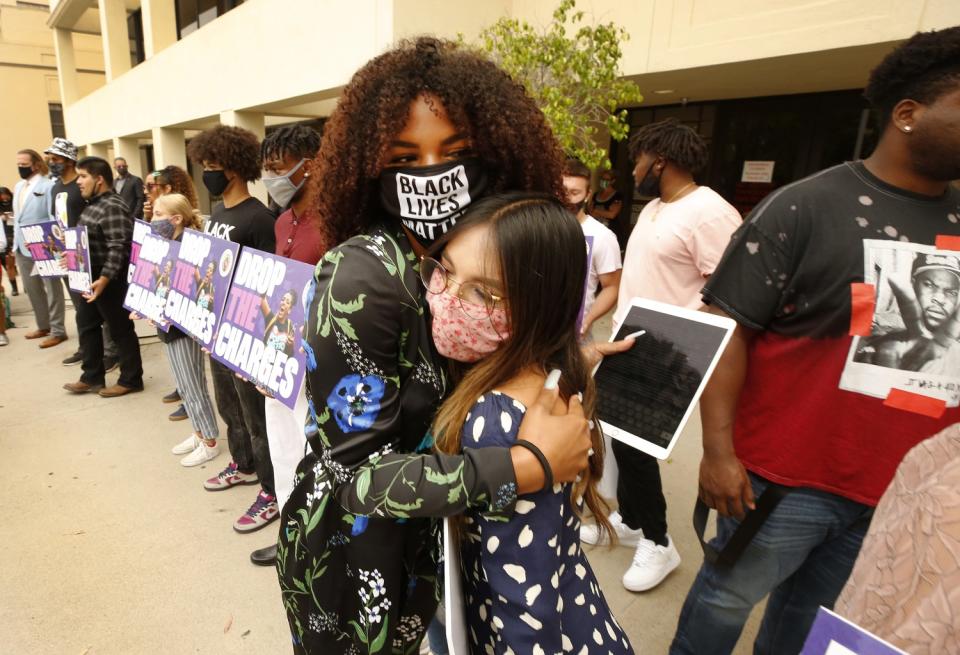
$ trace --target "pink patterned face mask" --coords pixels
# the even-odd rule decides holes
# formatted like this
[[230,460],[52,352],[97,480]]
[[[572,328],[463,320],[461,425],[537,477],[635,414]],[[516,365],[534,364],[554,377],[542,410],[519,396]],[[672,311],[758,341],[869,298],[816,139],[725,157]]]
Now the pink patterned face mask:
[[488,318],[477,319],[469,317],[462,311],[460,303],[465,302],[445,291],[440,293],[426,293],[427,299],[433,317],[432,328],[432,336],[439,353],[444,356],[462,362],[473,363],[494,352],[508,336],[508,319],[506,311],[501,308],[495,308]]

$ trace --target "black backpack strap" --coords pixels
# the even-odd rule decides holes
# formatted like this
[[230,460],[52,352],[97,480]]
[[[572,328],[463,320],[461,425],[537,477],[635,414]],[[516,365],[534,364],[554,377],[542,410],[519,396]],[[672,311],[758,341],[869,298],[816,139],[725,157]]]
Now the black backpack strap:
[[704,535],[710,508],[698,497],[693,516],[693,524],[706,561],[720,568],[729,568],[734,565],[781,500],[792,490],[788,487],[770,483],[756,502],[756,509],[749,511],[721,551],[718,550],[704,540]]

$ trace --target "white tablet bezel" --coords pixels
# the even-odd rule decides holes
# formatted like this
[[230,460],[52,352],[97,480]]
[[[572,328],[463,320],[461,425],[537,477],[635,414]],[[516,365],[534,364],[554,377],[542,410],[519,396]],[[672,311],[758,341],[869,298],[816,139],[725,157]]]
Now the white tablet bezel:
[[[694,410],[705,387],[736,328],[737,324],[734,320],[727,317],[684,308],[652,300],[637,297],[631,300],[630,309],[635,307],[682,318],[724,329],[724,335],[681,421],[666,447],[660,447],[650,441],[600,419],[599,422],[604,433],[632,447],[659,459],[666,459],[672,451]],[[614,342],[621,327],[629,314],[629,309],[623,319],[615,325],[609,341]],[[594,375],[603,365],[602,361],[594,370]]]

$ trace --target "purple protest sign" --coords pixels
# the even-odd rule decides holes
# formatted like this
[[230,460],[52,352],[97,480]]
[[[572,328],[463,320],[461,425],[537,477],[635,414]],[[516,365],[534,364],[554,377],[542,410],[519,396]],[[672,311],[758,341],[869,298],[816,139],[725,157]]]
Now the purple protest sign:
[[153,321],[163,331],[169,331],[169,322],[164,316],[164,309],[171,284],[171,279],[179,248],[179,244],[152,234],[145,234],[133,276],[129,284],[123,307]]
[[800,655],[907,655],[905,652],[893,646],[831,611],[820,607]]
[[178,260],[174,265],[172,283],[164,311],[166,318],[209,350],[212,350],[216,327],[224,308],[240,245],[211,236],[201,232],[187,229],[183,233],[180,244]]
[[289,408],[293,409],[305,375],[305,357],[302,347],[302,328],[304,324],[303,298],[313,275],[313,266],[245,247],[240,253],[224,311],[220,320],[211,356],[247,379],[264,388]]
[[130,258],[128,269],[127,281],[130,282],[133,278],[141,247],[142,247],[144,236],[152,233],[152,229],[149,223],[138,219],[134,220],[134,229],[132,238]]
[[67,272],[59,259],[65,249],[63,229],[57,221],[49,221],[37,224],[24,226],[21,228],[25,244],[34,262],[37,275],[44,277],[63,277]]
[[82,294],[88,293],[91,289],[91,274],[87,229],[84,225],[84,227],[68,228],[64,230],[65,249],[64,254],[64,262],[67,272],[69,290]]

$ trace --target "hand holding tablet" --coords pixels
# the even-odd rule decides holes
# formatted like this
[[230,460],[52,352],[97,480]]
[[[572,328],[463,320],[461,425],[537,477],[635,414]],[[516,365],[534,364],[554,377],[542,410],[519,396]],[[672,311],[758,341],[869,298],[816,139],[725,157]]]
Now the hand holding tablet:
[[634,346],[619,354],[607,356],[597,369],[595,376],[598,393],[598,413],[604,433],[662,460],[669,456],[736,326],[732,319],[686,309],[654,301],[637,298],[632,301],[630,310],[611,338],[611,342],[634,340]]

